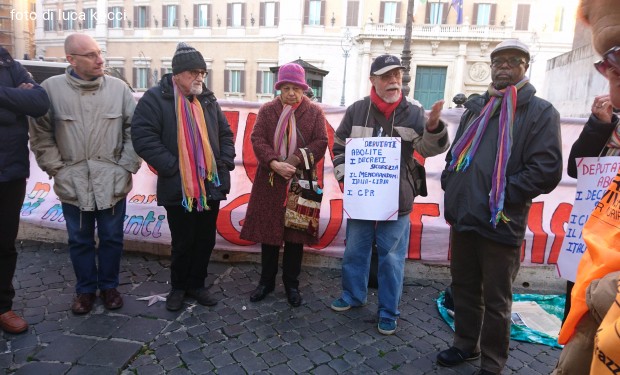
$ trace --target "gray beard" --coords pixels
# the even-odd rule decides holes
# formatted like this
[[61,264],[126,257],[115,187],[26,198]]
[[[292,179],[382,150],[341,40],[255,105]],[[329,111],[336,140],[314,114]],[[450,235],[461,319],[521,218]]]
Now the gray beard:
[[190,89],[190,93],[194,95],[198,95],[202,94],[203,91],[202,86],[199,87],[192,85]]

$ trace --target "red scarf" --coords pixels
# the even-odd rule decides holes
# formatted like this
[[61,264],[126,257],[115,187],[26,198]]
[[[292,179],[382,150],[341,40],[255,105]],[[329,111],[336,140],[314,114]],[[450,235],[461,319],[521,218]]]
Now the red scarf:
[[399,100],[393,103],[388,103],[383,100],[377,94],[374,86],[372,86],[370,96],[371,102],[380,110],[388,120],[402,99],[402,91],[400,94]]

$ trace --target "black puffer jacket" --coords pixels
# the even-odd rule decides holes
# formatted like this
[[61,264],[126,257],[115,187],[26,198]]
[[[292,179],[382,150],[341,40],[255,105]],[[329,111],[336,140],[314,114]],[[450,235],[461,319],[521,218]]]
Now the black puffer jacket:
[[[0,148],[0,183],[29,177],[30,172],[28,142],[28,126],[27,116],[39,117],[47,113],[50,103],[46,91],[33,80],[19,62],[14,61],[6,49],[0,47],[0,138],[3,144]],[[21,83],[29,83],[35,86],[30,89],[24,89],[18,88]]]
[[[492,176],[496,157],[499,115],[499,110],[491,118],[476,154],[465,172],[456,172],[444,170],[442,174],[442,187],[445,191],[444,200],[444,209],[445,217],[455,231],[474,231],[486,238],[511,246],[520,246],[523,240],[532,199],[542,194],[551,192],[561,180],[562,168],[560,117],[556,109],[548,102],[535,96],[536,89],[528,82],[518,93],[517,106],[513,128],[512,148],[507,167],[504,213],[511,220],[506,223],[500,221],[494,229],[492,225],[489,204],[489,194],[491,190]],[[460,138],[469,123],[479,115],[483,107],[490,99],[487,93],[464,103],[467,110],[463,115],[453,145]],[[448,166],[452,158],[452,148],[448,153],[446,159]]]
[[[156,170],[158,175],[157,188],[157,197],[158,205],[181,205],[182,201],[181,181],[178,160],[177,129],[177,122],[171,73],[162,77],[159,85],[148,90],[138,103],[132,120],[131,133],[135,151],[152,167]],[[218,173],[221,185],[217,188],[212,182],[208,183],[208,200],[225,200],[230,188],[230,172],[235,166],[234,162],[235,154],[233,133],[213,93],[203,85],[203,93],[198,96],[206,119],[209,141],[217,163]]]

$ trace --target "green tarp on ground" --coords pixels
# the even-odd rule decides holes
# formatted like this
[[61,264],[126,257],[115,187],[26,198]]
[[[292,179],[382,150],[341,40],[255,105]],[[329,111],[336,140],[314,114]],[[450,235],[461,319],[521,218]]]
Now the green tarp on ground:
[[[565,295],[549,295],[527,294],[513,294],[513,301],[532,301],[536,302],[547,312],[562,320],[564,312],[565,299]],[[519,341],[543,344],[553,347],[562,348],[560,344],[557,343],[557,339],[542,332],[534,330],[522,325],[511,324],[511,339]],[[443,290],[436,301],[439,312],[442,317],[450,327],[454,330],[454,320],[444,305],[445,293]]]

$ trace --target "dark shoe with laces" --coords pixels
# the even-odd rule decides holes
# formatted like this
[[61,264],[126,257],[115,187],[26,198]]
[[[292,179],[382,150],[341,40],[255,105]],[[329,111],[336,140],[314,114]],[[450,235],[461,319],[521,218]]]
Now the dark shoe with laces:
[[302,297],[298,288],[287,288],[286,291],[287,299],[289,304],[294,307],[299,307],[303,301]]
[[253,302],[257,302],[262,300],[270,293],[274,290],[274,287],[269,287],[265,285],[261,284],[259,284],[250,296],[250,301]]
[[455,347],[450,347],[450,348],[441,352],[437,356],[437,363],[443,366],[450,367],[458,365],[466,361],[470,361],[478,359],[480,357],[480,353],[471,353],[465,352]]
[[81,315],[89,313],[92,309],[96,298],[96,293],[81,293],[76,295],[71,307],[72,312],[77,315]]
[[186,291],[186,296],[193,298],[201,305],[206,306],[213,306],[217,304],[217,300],[212,297],[209,292],[207,288],[201,287],[202,288],[190,289]]
[[101,291],[100,296],[103,301],[104,307],[109,310],[113,310],[121,308],[123,305],[123,300],[120,294],[115,287],[110,289],[104,290]]
[[180,289],[172,289],[169,293],[166,298],[166,309],[170,311],[178,311],[183,307],[183,303],[185,295],[185,291]]

